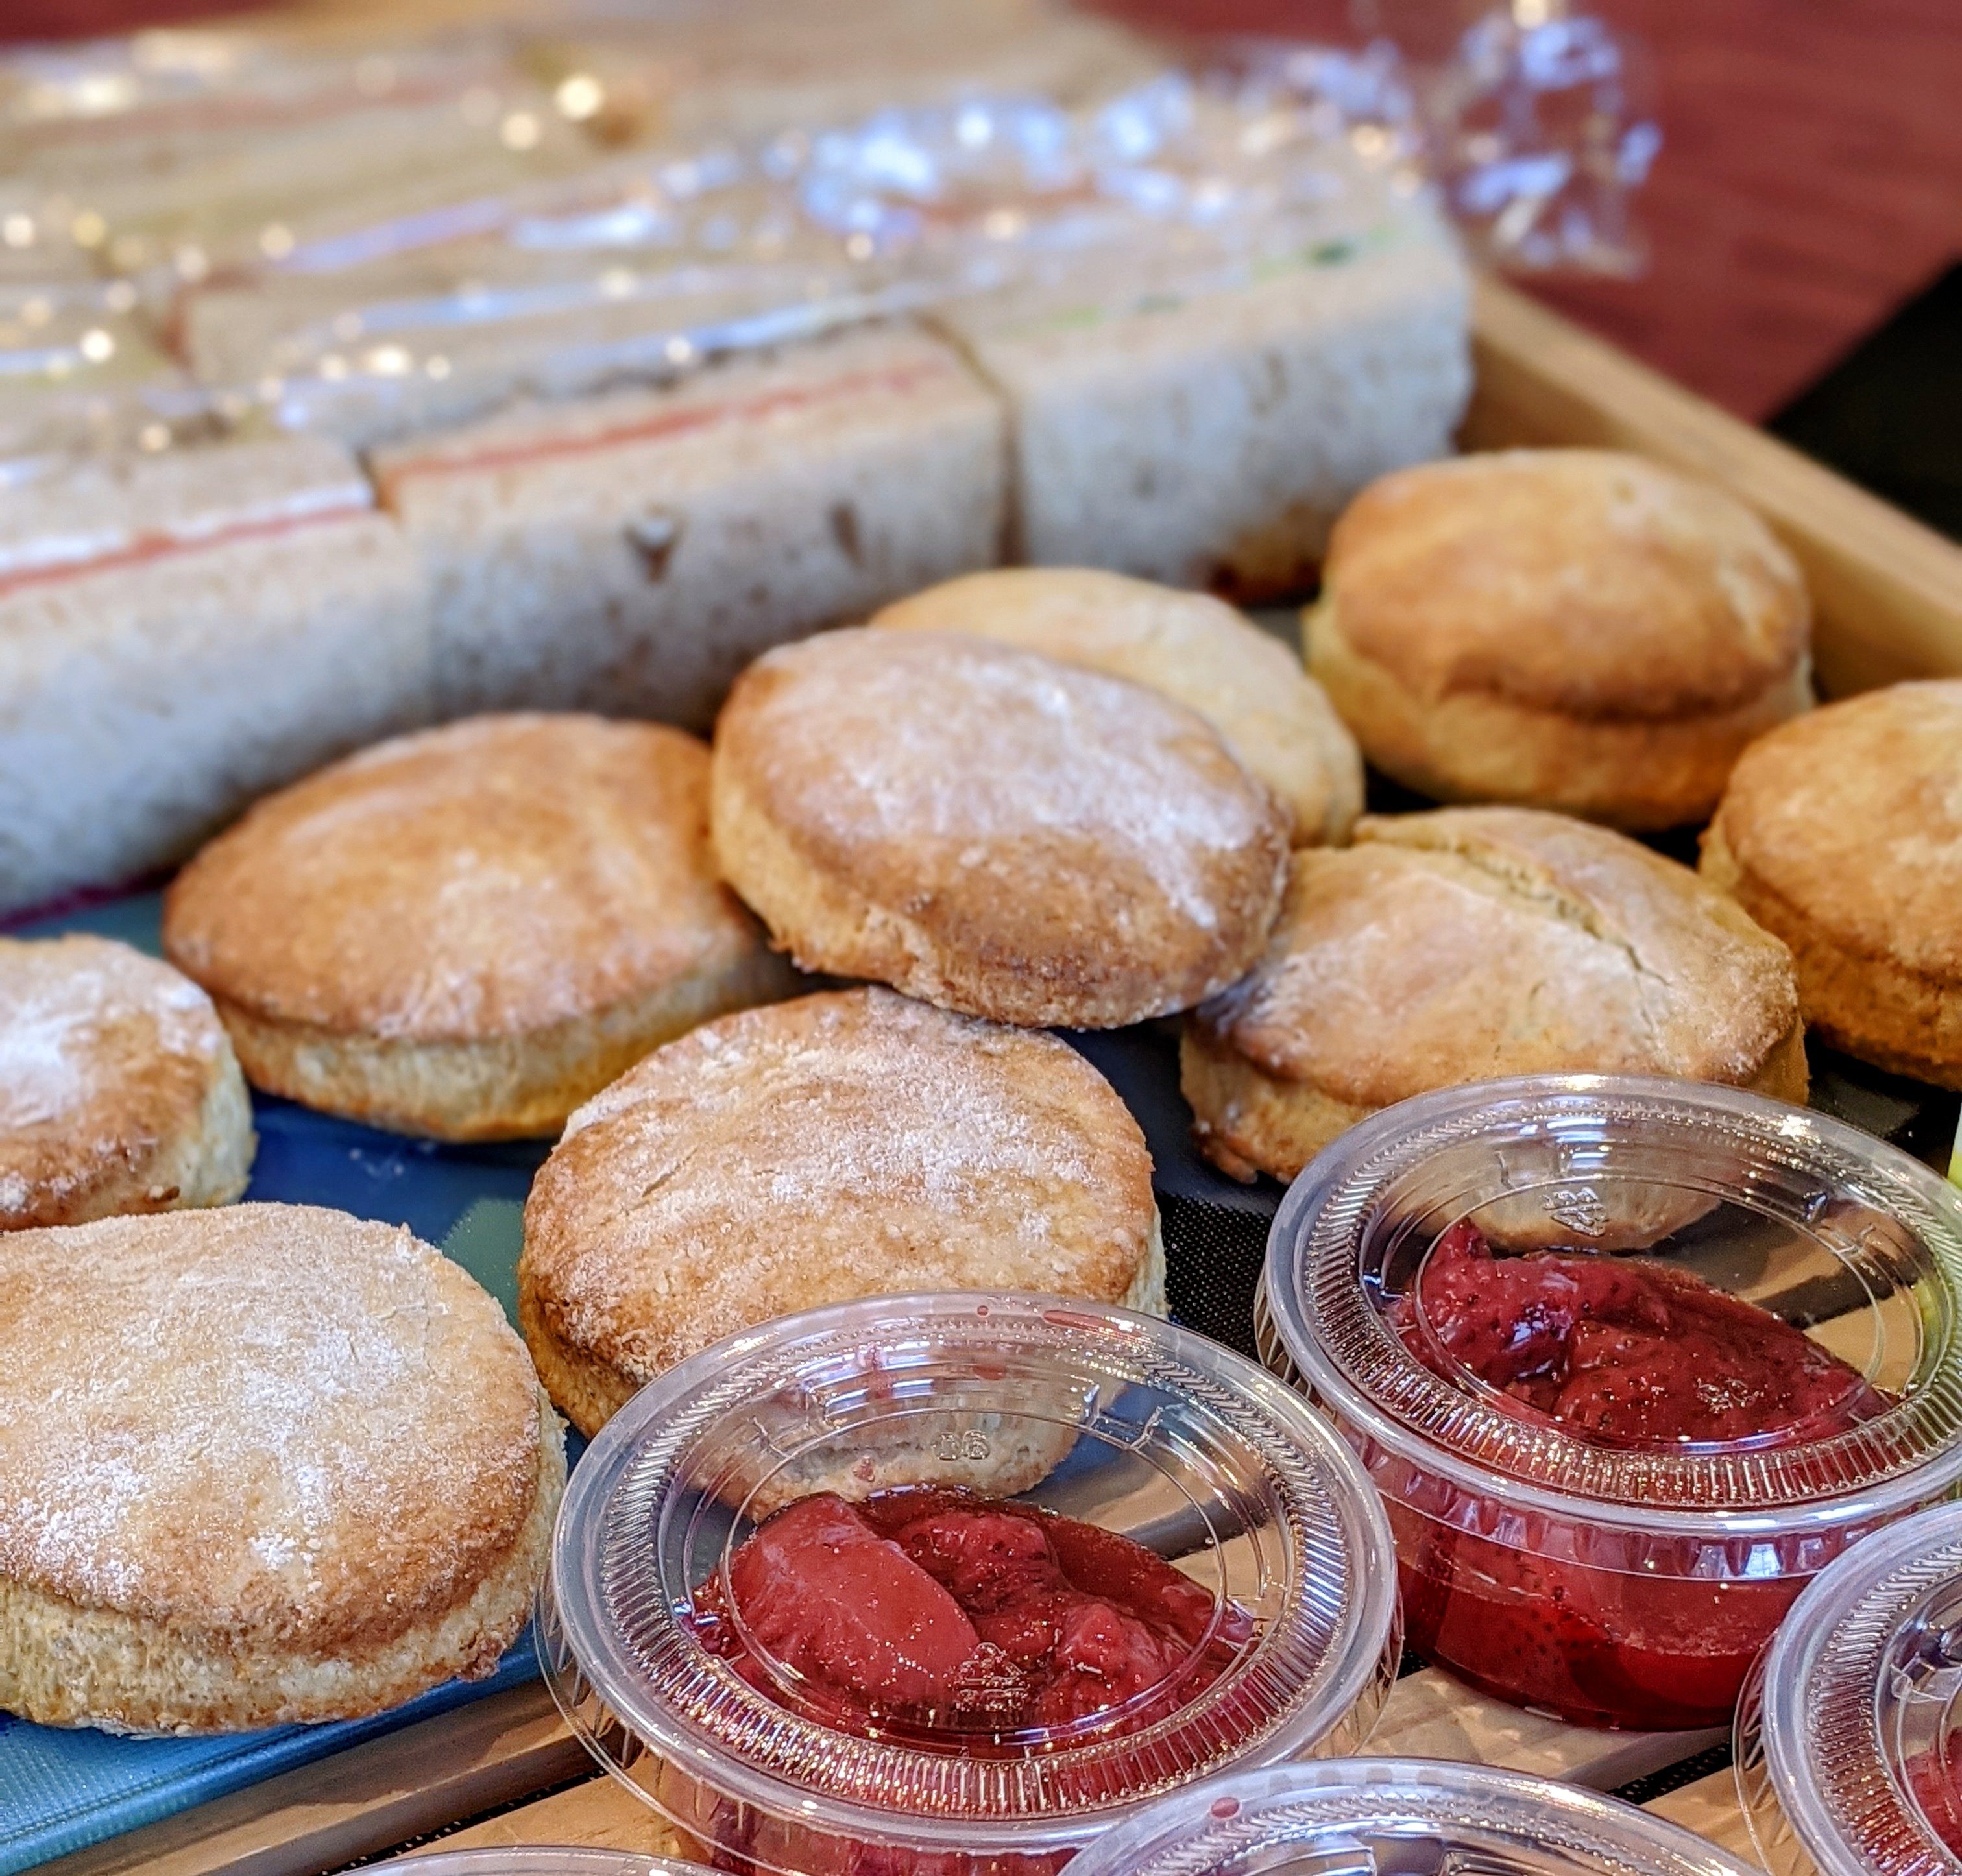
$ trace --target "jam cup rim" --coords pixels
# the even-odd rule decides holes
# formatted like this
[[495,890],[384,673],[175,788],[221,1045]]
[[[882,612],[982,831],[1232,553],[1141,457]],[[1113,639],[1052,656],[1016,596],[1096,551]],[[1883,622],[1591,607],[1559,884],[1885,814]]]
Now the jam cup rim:
[[[1655,1537],[1708,1542],[1824,1532],[1885,1519],[1934,1497],[1962,1478],[1962,1192],[1897,1148],[1829,1116],[1727,1086],[1657,1077],[1580,1074],[1507,1077],[1433,1091],[1377,1112],[1350,1130],[1308,1166],[1284,1195],[1270,1230],[1261,1281],[1264,1306],[1303,1387],[1369,1444],[1470,1493],[1519,1511]],[[1937,1377],[1942,1397],[1923,1412],[1948,1412],[1957,1424],[1925,1450],[1873,1475],[1760,1502],[1712,1501],[1707,1490],[1685,1501],[1599,1492],[1543,1473],[1548,1469],[1668,1472],[1708,1463],[1712,1453],[1624,1452],[1535,1426],[1534,1444],[1551,1457],[1534,1471],[1491,1462],[1468,1447],[1503,1452],[1528,1423],[1469,1397],[1422,1366],[1380,1321],[1356,1275],[1355,1221],[1364,1218],[1370,1196],[1413,1170],[1429,1152],[1465,1145],[1506,1123],[1570,1121],[1618,1105],[1650,1121],[1726,1122],[1788,1153],[1858,1167],[1894,1212],[1916,1210],[1935,1224],[1938,1252],[1925,1230],[1909,1227],[1946,1287],[1954,1319]],[[1328,1347],[1317,1311],[1333,1297],[1344,1332],[1367,1338],[1375,1373],[1360,1375]],[[1435,1406],[1452,1437],[1417,1425],[1373,1389],[1386,1377],[1411,1397]],[[1836,1441],[1795,1442],[1775,1452],[1787,1469]],[[1836,1439],[1842,1446],[1873,1428],[1891,1429],[1906,1403]],[[1327,1214],[1339,1205],[1350,1217],[1330,1227]]]
[[1755,1876],[1738,1858],[1684,1828],[1606,1795],[1523,1772],[1465,1762],[1376,1756],[1332,1760],[1225,1774],[1189,1787],[1112,1830],[1073,1864],[1070,1876],[1209,1876],[1226,1860],[1263,1848],[1259,1827],[1264,1817],[1302,1827],[1350,1830],[1378,1819],[1449,1844],[1454,1825],[1466,1831],[1510,1827],[1531,1835],[1537,1847],[1583,1850],[1627,1876]]
[[[1962,1503],[1951,1502],[1923,1511],[1855,1545],[1809,1583],[1759,1655],[1740,1702],[1735,1727],[1734,1773],[1746,1822],[1760,1852],[1769,1852],[1769,1813],[1773,1804],[1822,1876],[1901,1876],[1932,1868],[1931,1857],[1948,1858],[1899,1785],[1900,1770],[1883,1736],[1875,1701],[1897,1635],[1941,1587],[1962,1581]],[[1887,1841],[1877,1849],[1856,1837],[1848,1811],[1858,1806],[1866,1831]]]
[[[727,1337],[644,1386],[597,1434],[572,1476],[554,1533],[550,1566],[539,1594],[539,1653],[554,1698],[599,1762],[635,1783],[610,1740],[671,1763],[717,1793],[817,1830],[944,1850],[1073,1849],[1179,1782],[1171,1776],[1102,1802],[987,1814],[909,1811],[827,1789],[813,1756],[743,1757],[666,1699],[644,1670],[647,1659],[610,1620],[593,1562],[640,1469],[678,1463],[698,1428],[686,1423],[686,1403],[707,1397],[725,1419],[746,1379],[763,1382],[772,1358],[834,1335],[883,1349],[900,1325],[981,1341],[1020,1329],[1039,1348],[1042,1335],[1086,1336],[1112,1357],[1155,1363],[1158,1379],[1198,1377],[1214,1407],[1264,1421],[1275,1447],[1311,1476],[1340,1527],[1314,1534],[1347,1552],[1349,1596],[1338,1628],[1277,1718],[1243,1747],[1245,1763],[1263,1763],[1310,1750],[1381,1687],[1400,1639],[1393,1545],[1386,1514],[1356,1456],[1337,1432],[1291,1389],[1253,1361],[1165,1319],[1078,1299],[992,1291],[864,1297],[801,1312]],[[839,1732],[756,1694],[750,1697],[790,1738],[851,1750],[861,1765],[891,1763],[884,1788],[909,1788],[905,1774],[948,1756]],[[1171,1739],[1184,1716],[1202,1713],[1212,1689],[1136,1735],[1061,1748],[1050,1760],[1110,1752]],[[1303,1533],[1286,1530],[1297,1573],[1290,1598],[1299,1606]],[[1280,1667],[1295,1668],[1292,1632],[1279,1636]],[[1305,1507],[1289,1498],[1290,1520]]]

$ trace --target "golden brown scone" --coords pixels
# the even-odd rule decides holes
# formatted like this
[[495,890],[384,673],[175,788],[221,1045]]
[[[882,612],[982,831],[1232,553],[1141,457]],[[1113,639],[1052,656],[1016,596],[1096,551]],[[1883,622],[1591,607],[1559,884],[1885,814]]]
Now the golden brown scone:
[[789,992],[794,979],[715,873],[708,837],[708,751],[695,739],[663,726],[566,714],[484,716],[379,744],[264,800],[199,854],[169,889],[163,927],[167,954],[212,994],[251,1081],[278,1094],[379,1126],[452,1140],[552,1134],[575,1106],[658,1044],[717,1013]]
[[1658,829],[1707,818],[1739,753],[1758,734],[1810,706],[1809,599],[1794,560],[1756,516],[1724,492],[1618,451],[1569,449],[1481,454],[1401,471],[1375,483],[1346,511],[1331,538],[1321,600],[1306,619],[1309,665],[1374,764],[1397,780],[1439,800],[1509,802],[1557,809],[1630,829]]
[[1688,869],[1622,835],[1545,812],[1491,807],[1362,820],[1351,849],[1296,853],[1285,908],[1265,956],[1253,973],[1189,1019],[1181,1050],[1181,1078],[1203,1150],[1229,1172],[1291,1179],[1325,1145],[1368,1113],[1430,1090],[1504,1075],[1570,1072],[1648,1074],[1726,1083],[1797,1102],[1805,1097],[1806,1069],[1792,959],[1784,946]]
[[[1164,1271],[1148,1151],[1136,1121],[1098,1071],[1059,1039],[963,1017],[870,987],[818,994],[722,1019],[660,1050],[577,1112],[533,1183],[518,1278],[519,1322],[551,1396],[583,1431],[593,1432],[645,1382],[720,1337],[810,1306],[878,1294],[980,1288],[1056,1293],[1162,1312]],[[1060,1455],[1037,1441],[1037,1451],[988,1454],[985,1471],[970,1479],[939,1466],[935,1478],[1002,1489],[1007,1463],[1026,1488]]]
[[543,1565],[564,1471],[562,1436],[519,1339],[471,1277],[405,1230],[317,1208],[253,1204],[0,1236],[0,1707],[46,1724],[164,1732],[226,1731],[361,1716],[397,1704],[449,1677],[487,1673],[523,1627]]
[[955,630],[1024,647],[1060,661],[1146,684],[1206,717],[1253,774],[1266,783],[1289,812],[1295,845],[1344,844],[1363,806],[1361,752],[1320,688],[1287,648],[1221,599],[1110,573],[1076,568],[1007,568],[963,576],[888,606],[872,617],[873,626]]
[[1146,688],[966,634],[857,630],[832,632],[766,654],[740,678],[717,726],[712,788],[713,838],[724,874],[804,968],[872,979],[963,1013],[1026,1026],[1117,1026],[1189,1007],[1240,976],[1257,956],[1280,901],[1287,850],[1286,815],[1200,716]]
[[1903,684],[1832,704],[1756,742],[1740,760],[1703,844],[1701,870],[1794,953],[1804,1020],[1830,1044],[1893,1071],[1950,1087],[1962,1087],[1962,680]]
[[229,1041],[209,997],[177,971],[118,942],[73,933],[39,942],[0,938],[0,1231],[85,1221],[110,1215],[228,1204],[247,1185],[256,1146],[248,1090]]

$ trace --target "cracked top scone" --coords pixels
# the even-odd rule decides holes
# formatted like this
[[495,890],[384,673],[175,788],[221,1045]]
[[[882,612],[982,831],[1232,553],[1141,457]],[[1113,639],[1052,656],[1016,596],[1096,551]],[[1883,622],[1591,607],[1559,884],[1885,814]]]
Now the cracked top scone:
[[1893,1071],[1951,1087],[1962,1087],[1962,680],[1905,683],[1832,704],[1761,739],[1741,759],[1703,844],[1701,871],[1794,951],[1805,1020],[1829,1043]]
[[1558,448],[1484,453],[1401,471],[1372,483],[1343,515],[1331,537],[1321,599],[1306,621],[1309,666],[1376,767],[1436,800],[1539,806],[1636,830],[1668,828],[1707,818],[1739,754],[1755,736],[1810,706],[1810,599],[1793,557],[1755,514],[1722,490],[1617,451]]
[[1350,849],[1296,852],[1283,913],[1265,956],[1251,974],[1189,1018],[1181,1051],[1182,1078],[1203,1150],[1229,1172],[1291,1178],[1324,1146],[1368,1112],[1438,1087],[1507,1075],[1561,1072],[1642,1073],[1726,1083],[1798,1102],[1807,1085],[1794,966],[1787,949],[1693,873],[1623,836],[1543,811],[1489,808],[1363,819]]
[[1117,1026],[1189,1007],[1238,978],[1257,957],[1279,904],[1289,846],[1286,815],[1202,716],[1146,687],[963,633],[854,629],[830,632],[767,653],[738,680],[715,729],[711,793],[713,839],[724,875],[801,966],[880,982],[941,1007],[1020,1026]]
[[1213,725],[1250,770],[1270,788],[1289,812],[1294,845],[1344,844],[1363,806],[1361,753],[1325,695],[1289,649],[1221,599],[1107,572],[1073,567],[1010,567],[964,575],[887,606],[872,618],[874,627],[959,631],[1024,647],[1062,662],[1144,684],[1196,711]]

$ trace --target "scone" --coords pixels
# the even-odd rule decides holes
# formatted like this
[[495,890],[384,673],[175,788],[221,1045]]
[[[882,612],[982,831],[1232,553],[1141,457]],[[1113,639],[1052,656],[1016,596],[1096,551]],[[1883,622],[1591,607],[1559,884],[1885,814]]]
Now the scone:
[[1229,1172],[1291,1179],[1324,1147],[1369,1112],[1430,1090],[1504,1075],[1580,1072],[1655,1074],[1728,1083],[1797,1102],[1805,1097],[1807,1074],[1793,962],[1786,948],[1689,870],[1621,834],[1542,811],[1491,808],[1363,819],[1350,849],[1296,853],[1285,908],[1266,956],[1248,977],[1193,1015],[1181,1045],[1181,1078],[1203,1150]]
[[715,873],[708,838],[708,751],[676,729],[577,715],[516,715],[477,719],[379,744],[264,801],[193,859],[169,889],[163,927],[167,954],[211,993],[252,1083],[273,1093],[378,1126],[458,1141],[551,1134],[574,1108],[659,1043],[724,1011],[788,992],[793,978]]
[[1703,844],[1701,871],[1793,951],[1805,1021],[1827,1042],[1890,1070],[1946,1086],[1962,1089],[1962,680],[1906,683],[1836,703],[1762,738],[1740,760]]
[[1724,493],[1622,453],[1579,449],[1500,451],[1402,471],[1371,485],[1344,515],[1333,533],[1321,600],[1306,619],[1309,666],[1376,767],[1436,800],[1504,802],[1557,809],[1628,829],[1660,829],[1707,818],[1738,755],[1755,736],[1810,705],[1809,598],[1793,559],[1756,516]]
[[256,1147],[248,1093],[232,1048],[208,996],[175,970],[120,943],[80,934],[40,941],[0,939],[0,1231],[85,1221],[110,1215],[229,1204],[244,1191]]
[[878,981],[945,1007],[1019,1025],[1113,1027],[1189,1007],[1238,978],[1257,957],[1280,900],[1287,850],[1286,816],[1201,717],[1151,689],[967,634],[855,629],[831,633],[767,654],[740,678],[717,725],[712,786],[713,838],[723,873],[804,968]]
[[[594,1431],[646,1381],[721,1337],[807,1307],[877,1294],[980,1288],[1055,1293],[1163,1312],[1164,1269],[1147,1148],[1136,1121],[1098,1071],[1060,1040],[953,1015],[873,987],[821,994],[725,1018],[660,1050],[577,1113],[535,1182],[527,1205],[519,1278],[519,1321],[551,1397],[583,1431]],[[1060,1455],[1046,1450],[1014,1456],[1019,1482],[1005,1485],[999,1451],[981,1477],[937,1472],[942,1482],[1024,1489]]]
[[1363,779],[1360,750],[1319,687],[1286,647],[1219,598],[1101,571],[1073,568],[1013,568],[975,573],[944,582],[884,608],[871,620],[874,626],[949,630],[1025,647],[1059,661],[1142,683],[1191,708],[1211,723],[1251,772],[1266,783],[1289,812],[1295,845],[1343,844],[1363,808]]
[[522,1345],[494,1301],[464,1271],[403,1230],[315,1208],[257,1204],[15,1233],[0,1239],[0,1707],[40,1723],[158,1732],[219,1731],[358,1717],[392,1706],[449,1677],[487,1673],[525,1626],[565,1474],[562,1436]]

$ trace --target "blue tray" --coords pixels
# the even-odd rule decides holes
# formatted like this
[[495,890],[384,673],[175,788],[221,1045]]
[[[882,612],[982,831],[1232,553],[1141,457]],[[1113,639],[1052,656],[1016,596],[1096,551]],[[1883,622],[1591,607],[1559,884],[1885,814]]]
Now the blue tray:
[[[5,1876],[193,1807],[413,1722],[537,1677],[529,1631],[488,1679],[440,1686],[398,1708],[364,1721],[190,1739],[120,1738],[91,1730],[45,1728],[0,1714],[0,1876]],[[254,1111],[260,1142],[248,1198],[330,1205],[363,1217],[404,1224],[462,1264],[513,1313],[523,1201],[545,1143],[455,1147],[409,1141],[255,1095]],[[157,952],[160,895],[146,892],[14,928],[20,936],[88,930]]]

